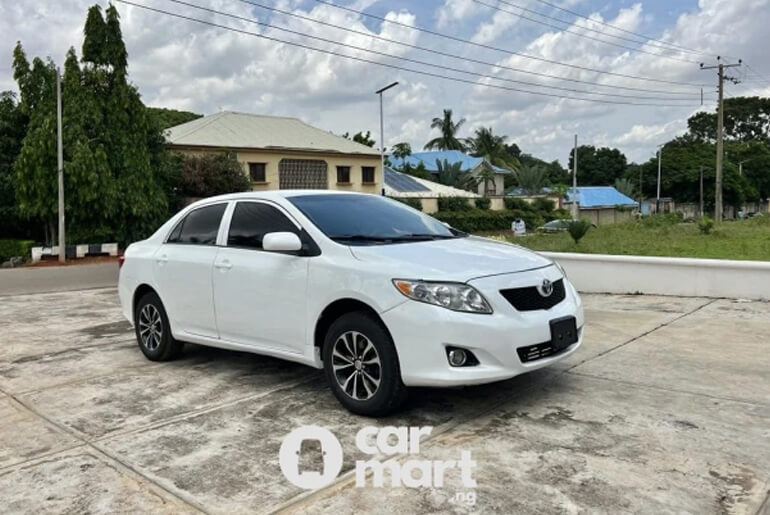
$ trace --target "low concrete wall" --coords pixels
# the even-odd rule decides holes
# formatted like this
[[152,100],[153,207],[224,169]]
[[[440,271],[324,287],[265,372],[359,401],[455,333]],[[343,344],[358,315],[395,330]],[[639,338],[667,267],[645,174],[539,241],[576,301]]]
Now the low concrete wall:
[[602,293],[635,293],[686,296],[740,298],[760,300],[770,299],[770,262],[660,257],[632,256],[542,252],[541,254],[557,261],[566,271],[570,280],[579,291]]

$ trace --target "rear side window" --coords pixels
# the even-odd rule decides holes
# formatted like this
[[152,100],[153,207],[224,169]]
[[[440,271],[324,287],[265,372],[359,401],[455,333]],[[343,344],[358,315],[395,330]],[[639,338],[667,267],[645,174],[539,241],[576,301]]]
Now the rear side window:
[[199,208],[189,213],[183,220],[172,232],[167,241],[169,243],[175,243],[205,245],[215,245],[218,231],[221,220],[227,204],[216,204],[216,205]]
[[262,249],[262,241],[265,234],[272,232],[291,232],[299,235],[299,229],[280,211],[271,205],[255,202],[238,202],[234,211],[230,225],[227,246],[257,249]]

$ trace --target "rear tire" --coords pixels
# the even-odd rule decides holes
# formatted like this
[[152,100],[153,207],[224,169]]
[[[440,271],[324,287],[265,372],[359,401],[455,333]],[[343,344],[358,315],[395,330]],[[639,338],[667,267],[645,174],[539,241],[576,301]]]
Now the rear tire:
[[347,409],[356,414],[375,417],[387,415],[399,409],[406,399],[407,389],[402,382],[398,357],[390,335],[381,322],[371,315],[361,310],[343,315],[332,323],[325,337],[323,352],[324,371],[331,390],[340,403]]
[[176,358],[182,351],[183,343],[174,339],[171,333],[169,321],[161,300],[155,292],[148,292],[140,298],[136,306],[134,316],[135,333],[139,347],[145,356],[152,361],[167,361]]

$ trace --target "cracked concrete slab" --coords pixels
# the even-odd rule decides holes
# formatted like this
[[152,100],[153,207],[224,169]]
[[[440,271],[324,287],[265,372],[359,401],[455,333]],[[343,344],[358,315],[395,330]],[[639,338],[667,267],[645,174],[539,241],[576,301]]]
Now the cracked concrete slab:
[[8,513],[34,514],[45,513],[199,513],[199,511],[169,495],[150,483],[127,473],[114,463],[102,459],[83,449],[79,449],[40,460],[35,463],[0,472],[0,491],[3,501],[3,512]]
[[362,488],[346,483],[286,508],[286,513],[481,513],[492,512],[515,513],[756,513],[770,486],[768,431],[770,424],[770,408],[734,401],[718,401],[696,395],[639,387],[565,373],[555,377],[548,386],[507,402],[497,410],[426,442],[418,459],[439,460],[458,459],[462,450],[470,451],[478,466],[474,469],[476,505],[469,505],[455,497],[458,492],[467,493],[457,474],[446,474],[446,485],[443,489]]
[[770,353],[768,348],[770,325],[768,303],[754,302],[741,303],[725,300],[719,300],[688,316],[639,339],[634,343],[576,367],[575,372],[598,377],[628,382],[760,403],[770,406]]

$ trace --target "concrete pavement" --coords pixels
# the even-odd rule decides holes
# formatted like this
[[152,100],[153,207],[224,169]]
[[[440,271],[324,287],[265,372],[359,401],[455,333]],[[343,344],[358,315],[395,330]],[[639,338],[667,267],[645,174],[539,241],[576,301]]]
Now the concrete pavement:
[[[317,371],[265,357],[188,345],[181,359],[168,363],[150,363],[138,351],[130,328],[120,315],[115,288],[72,292],[9,296],[0,300],[0,496],[6,513],[137,511],[231,513],[579,513],[749,513],[766,512],[770,478],[770,356],[770,303],[671,297],[585,295],[587,326],[585,346],[559,365],[495,384],[466,389],[415,389],[404,412],[380,421],[353,416],[340,408]],[[420,460],[451,460],[467,449],[477,463],[473,505],[457,474],[447,474],[443,488],[357,488],[353,483],[353,463],[365,457],[353,443],[357,430],[366,425],[434,426],[431,436],[422,440]],[[290,430],[310,423],[328,428],[340,439],[344,452],[343,474],[331,485],[309,495],[285,480],[278,465],[278,448]],[[321,456],[302,453],[308,470],[318,470]]]

